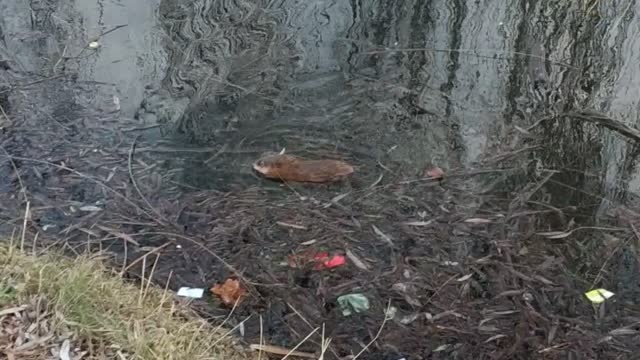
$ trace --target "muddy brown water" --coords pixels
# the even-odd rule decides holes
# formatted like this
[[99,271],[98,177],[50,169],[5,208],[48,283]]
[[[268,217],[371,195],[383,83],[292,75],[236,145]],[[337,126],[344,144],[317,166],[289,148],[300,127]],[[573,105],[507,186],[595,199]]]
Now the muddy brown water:
[[[295,188],[303,196],[332,197],[348,191],[359,191],[382,178],[413,179],[434,163],[443,169],[474,170],[505,154],[525,152],[518,165],[528,170],[503,182],[506,192],[545,176],[547,170],[558,171],[544,187],[547,205],[560,209],[572,206],[581,210],[574,214],[581,226],[596,226],[621,205],[636,208],[640,191],[637,143],[609,130],[568,119],[532,125],[545,116],[579,110],[598,111],[633,127],[637,126],[640,103],[640,4],[634,1],[530,1],[508,2],[474,1],[220,0],[123,2],[100,0],[79,2],[0,0],[0,92],[2,144],[12,155],[74,164],[73,155],[106,154],[116,148],[125,157],[131,144],[131,136],[138,135],[137,151],[145,156],[143,166],[152,166],[171,181],[171,200],[199,191],[241,191],[252,186],[269,190],[266,195],[281,200],[289,188],[258,179],[249,166],[261,153],[283,150],[303,156],[341,158],[358,166],[353,182],[329,186]],[[43,173],[25,160],[16,165],[25,171],[21,178],[44,210],[38,221],[62,229],[72,225],[60,208],[70,200],[77,206],[104,201],[110,195],[79,179],[71,184],[55,178],[65,170]],[[640,299],[638,255],[634,248],[625,246],[604,286],[615,292],[619,303],[637,304]],[[5,157],[0,167],[0,193],[4,194],[0,217],[7,232],[18,223],[19,208],[6,202],[17,201],[18,180]],[[412,347],[408,355],[400,342],[390,340],[372,359],[445,358],[437,343]],[[88,163],[88,169],[99,169],[127,172],[121,157]],[[194,267],[177,276],[190,286],[207,286],[194,279],[219,277],[215,270],[203,276]],[[273,330],[273,342],[289,346],[296,343],[293,333]],[[270,308],[265,314],[271,330],[285,325],[275,314],[287,312]],[[338,339],[359,348],[371,334],[359,333]],[[578,259],[566,266],[577,274],[589,267]],[[156,186],[154,198],[162,200],[167,181]],[[451,348],[448,356],[465,358]],[[478,181],[474,189],[482,189],[488,182]],[[94,40],[99,44],[95,50],[87,45]]]

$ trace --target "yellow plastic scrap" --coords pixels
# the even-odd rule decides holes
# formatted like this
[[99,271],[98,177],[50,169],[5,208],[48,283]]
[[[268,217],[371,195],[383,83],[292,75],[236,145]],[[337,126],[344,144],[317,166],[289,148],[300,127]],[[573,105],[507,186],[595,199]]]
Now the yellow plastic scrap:
[[603,303],[606,300],[615,295],[611,292],[605,289],[600,288],[602,289],[596,289],[589,291],[585,293],[586,296],[592,303],[597,304]]

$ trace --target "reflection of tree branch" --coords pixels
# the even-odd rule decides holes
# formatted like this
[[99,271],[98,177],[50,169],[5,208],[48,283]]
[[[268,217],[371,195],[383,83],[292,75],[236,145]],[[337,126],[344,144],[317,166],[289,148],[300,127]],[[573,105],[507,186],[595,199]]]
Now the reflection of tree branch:
[[[484,58],[496,60],[510,60],[518,56],[542,60],[550,64],[567,68],[574,70],[579,70],[579,68],[570,64],[558,61],[551,60],[543,56],[527,53],[515,51],[508,51],[484,49],[450,49],[428,48],[427,47],[421,48],[392,48],[382,47],[384,48],[372,49],[360,53],[368,55],[395,52],[423,52],[427,51],[437,53],[458,53],[470,56],[474,56],[480,58]],[[512,57],[505,57],[501,58],[497,57],[498,54],[505,54]],[[478,53],[481,52],[487,52],[491,55],[483,55]]]
[[128,24],[121,24],[123,25],[118,25],[108,30],[103,32],[97,36],[96,40],[114,31],[124,27],[128,26]]
[[[600,113],[584,111],[572,112],[560,114],[559,117],[567,117],[594,123],[615,131],[640,143],[640,130],[631,127],[623,123],[622,121],[614,119]],[[538,121],[531,127],[528,130],[547,120],[553,119],[556,117],[547,117]]]

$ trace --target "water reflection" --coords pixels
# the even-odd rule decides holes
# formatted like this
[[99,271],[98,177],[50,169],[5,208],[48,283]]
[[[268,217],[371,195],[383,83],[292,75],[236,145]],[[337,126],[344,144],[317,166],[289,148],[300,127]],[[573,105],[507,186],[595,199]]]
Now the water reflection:
[[[378,162],[407,178],[419,173],[430,162],[445,168],[465,168],[509,150],[520,149],[529,135],[521,131],[546,115],[577,109],[596,110],[634,126],[638,119],[638,79],[639,25],[636,1],[555,3],[530,1],[508,4],[485,1],[302,1],[288,0],[234,1],[200,0],[188,3],[166,0],[143,6],[98,0],[55,11],[46,7],[34,9],[34,25],[30,33],[24,4],[7,1],[4,9],[17,15],[1,19],[7,57],[21,70],[57,75],[64,71],[78,71],[79,81],[101,87],[92,93],[75,93],[76,104],[97,104],[101,110],[120,111],[121,117],[136,117],[143,126],[161,124],[163,139],[178,147],[204,146],[222,150],[213,160],[211,154],[170,157],[172,167],[194,165],[184,171],[186,179],[194,170],[222,180],[201,186],[216,188],[221,183],[251,181],[245,165],[262,152],[284,148],[304,154],[341,154],[362,164],[363,176],[377,178]],[[617,134],[579,121],[563,119],[543,124],[531,130],[547,147],[531,154],[529,161],[539,161],[538,166],[592,174],[584,178],[566,173],[567,185],[614,200],[627,198],[626,191],[639,192],[640,179],[636,173],[636,147]],[[41,45],[46,27],[65,28],[59,48]],[[93,53],[79,53],[89,40],[122,24],[126,26],[99,38],[101,47]]]
[[[638,52],[636,4],[631,1],[587,7],[580,3],[555,4],[542,2],[525,2],[515,5],[465,1],[405,2],[373,1],[367,3],[283,0],[252,3],[201,1],[188,5],[163,0],[161,10],[163,26],[171,40],[167,42],[172,65],[163,86],[176,98],[188,96],[190,105],[181,119],[163,119],[170,129],[186,135],[193,140],[221,145],[248,141],[259,151],[282,147],[305,151],[305,140],[324,139],[327,144],[366,154],[393,163],[406,172],[414,172],[432,161],[446,167],[467,167],[480,160],[517,145],[515,127],[525,128],[544,115],[575,108],[601,110],[619,119],[635,124],[637,101],[634,90],[639,82],[634,60]],[[625,159],[632,154],[617,135],[575,121],[538,127],[535,133],[554,145],[536,155],[550,168],[600,169],[610,185],[628,177],[630,190],[637,191],[637,179],[616,165],[636,161]],[[289,129],[294,135],[260,136],[275,128]],[[589,191],[601,190],[598,180]],[[582,188],[587,185],[571,181],[572,186]]]

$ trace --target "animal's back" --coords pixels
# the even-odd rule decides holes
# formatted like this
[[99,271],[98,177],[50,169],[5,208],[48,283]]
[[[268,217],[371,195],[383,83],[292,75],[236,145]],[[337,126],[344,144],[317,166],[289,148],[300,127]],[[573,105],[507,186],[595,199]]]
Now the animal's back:
[[298,171],[302,174],[306,174],[306,176],[310,182],[325,182],[334,181],[350,174],[354,171],[352,167],[344,162],[336,160],[306,160],[300,162]]
[[303,159],[290,155],[274,155],[261,159],[254,164],[254,169],[268,178],[279,179],[286,181],[303,182],[330,182],[335,181],[344,176],[351,174],[354,170],[351,166],[344,162],[336,160],[309,160]]

